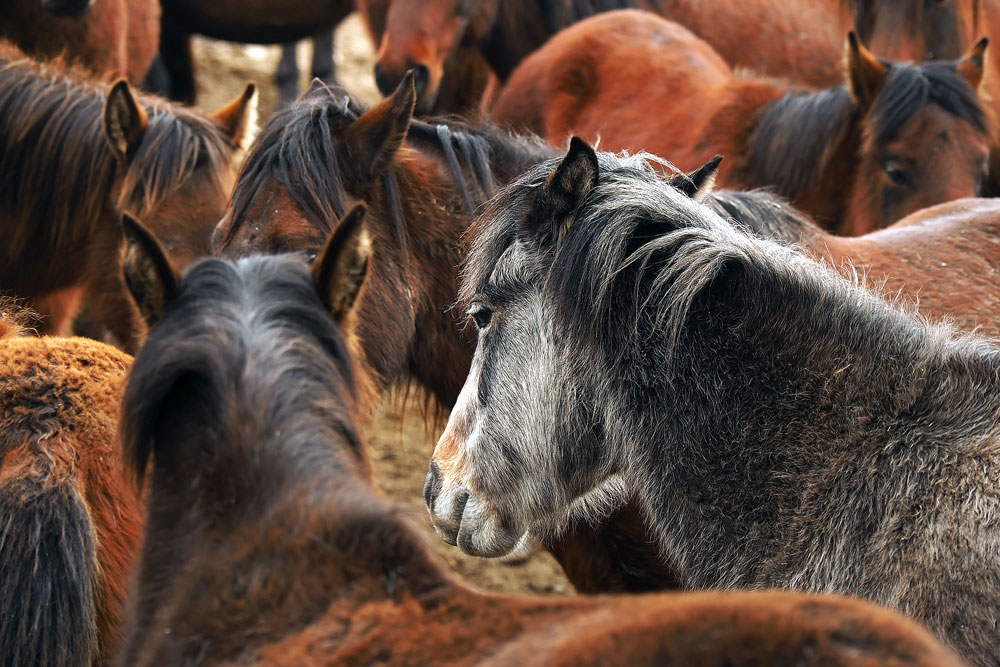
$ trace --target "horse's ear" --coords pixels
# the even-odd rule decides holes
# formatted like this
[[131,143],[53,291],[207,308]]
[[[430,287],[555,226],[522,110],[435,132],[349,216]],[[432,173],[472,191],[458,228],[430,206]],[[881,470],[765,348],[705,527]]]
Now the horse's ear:
[[339,223],[336,231],[330,238],[312,266],[313,280],[321,300],[336,321],[340,324],[352,308],[363,285],[367,272],[368,263],[371,253],[371,241],[364,224],[366,209],[365,204],[357,204]]
[[137,102],[127,81],[120,80],[110,89],[105,102],[104,112],[105,134],[112,148],[120,160],[127,162],[133,157],[148,127],[148,117],[145,111]]
[[574,221],[578,207],[589,194],[597,182],[599,170],[599,163],[594,149],[581,138],[574,136],[571,140],[568,152],[556,169],[549,174],[538,194],[535,204],[532,218],[541,225],[535,232],[541,232],[540,240],[558,242],[562,240]]
[[238,97],[211,114],[211,118],[220,125],[224,133],[229,139],[232,145],[241,149],[246,150],[252,142],[257,132],[258,102],[257,90],[254,83],[248,83],[242,94]]
[[126,284],[147,325],[151,327],[162,315],[168,303],[176,297],[180,280],[178,273],[164,250],[151,232],[126,212],[122,218],[125,240],[123,270]]
[[405,140],[413,114],[416,96],[412,71],[408,71],[393,94],[362,115],[344,131],[345,141],[349,152],[368,176],[376,176],[393,160],[397,151]]
[[983,37],[958,62],[956,66],[956,71],[970,86],[974,90],[978,90],[983,77],[985,57],[985,53],[989,43],[989,37]]
[[682,173],[676,174],[666,179],[669,184],[696,201],[702,201],[711,191],[714,186],[723,155],[716,155],[704,165],[693,171],[686,174]]
[[868,107],[872,102],[886,80],[887,74],[887,69],[876,57],[861,44],[855,32],[851,30],[848,34],[848,39],[845,68],[847,73],[849,89],[852,97],[859,106]]

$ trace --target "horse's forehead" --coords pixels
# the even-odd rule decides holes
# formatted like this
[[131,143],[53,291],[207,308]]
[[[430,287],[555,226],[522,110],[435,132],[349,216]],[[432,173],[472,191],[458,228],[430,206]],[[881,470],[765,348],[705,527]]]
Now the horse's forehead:
[[514,241],[501,253],[488,277],[483,291],[504,292],[510,291],[513,286],[524,284],[530,272],[532,257],[522,243]]
[[936,104],[927,104],[916,113],[895,135],[886,145],[889,149],[895,149],[903,152],[909,147],[924,150],[938,152],[942,149],[967,149],[984,155],[988,150],[988,138],[981,133],[971,123]]

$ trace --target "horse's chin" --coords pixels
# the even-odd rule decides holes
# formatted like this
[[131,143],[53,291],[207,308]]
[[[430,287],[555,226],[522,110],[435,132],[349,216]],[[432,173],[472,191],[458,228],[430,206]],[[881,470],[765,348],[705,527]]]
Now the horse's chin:
[[67,18],[79,18],[84,16],[89,13],[94,4],[95,0],[42,0],[42,7],[52,15]]

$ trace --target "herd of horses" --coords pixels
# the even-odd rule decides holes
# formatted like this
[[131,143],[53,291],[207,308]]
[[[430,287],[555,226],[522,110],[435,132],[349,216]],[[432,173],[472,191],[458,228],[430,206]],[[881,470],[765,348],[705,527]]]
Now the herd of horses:
[[[204,3],[179,0],[17,0],[0,10],[0,414],[0,660],[5,664],[790,664],[1000,665],[1000,269],[999,166],[1000,53],[988,47],[1000,9],[992,0],[656,1],[512,0]],[[543,547],[554,555],[581,596],[545,598],[480,593],[448,573],[401,510],[376,492],[365,436],[381,397],[416,384],[449,416],[430,463],[422,495],[436,533],[468,554],[494,558]],[[374,76],[386,98],[368,109],[338,85],[321,79],[257,127],[255,86],[211,114],[183,104],[195,95],[189,34],[280,44],[322,34],[357,8],[378,50]]]

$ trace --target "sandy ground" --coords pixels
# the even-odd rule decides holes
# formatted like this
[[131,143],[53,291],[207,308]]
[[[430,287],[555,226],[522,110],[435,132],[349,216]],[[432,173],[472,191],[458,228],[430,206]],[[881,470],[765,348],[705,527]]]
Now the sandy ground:
[[[412,512],[414,524],[426,533],[429,542],[445,559],[452,568],[478,587],[502,591],[567,594],[573,591],[559,567],[547,553],[536,553],[520,564],[511,565],[469,557],[440,540],[430,527],[421,496],[422,483],[438,432],[426,424],[416,396],[404,403],[400,398],[388,398],[377,412],[369,441],[375,466],[377,484],[383,492]],[[278,100],[272,77],[280,55],[279,47],[234,44],[203,39],[195,39],[195,58],[198,69],[199,106],[214,110],[239,95],[248,81],[257,82],[260,92],[260,125],[265,125]],[[380,99],[372,74],[373,47],[358,16],[353,14],[337,29],[335,61],[340,84],[369,106]],[[305,89],[311,76],[306,70],[311,57],[311,43],[300,43],[296,52],[302,74],[301,89]]]

